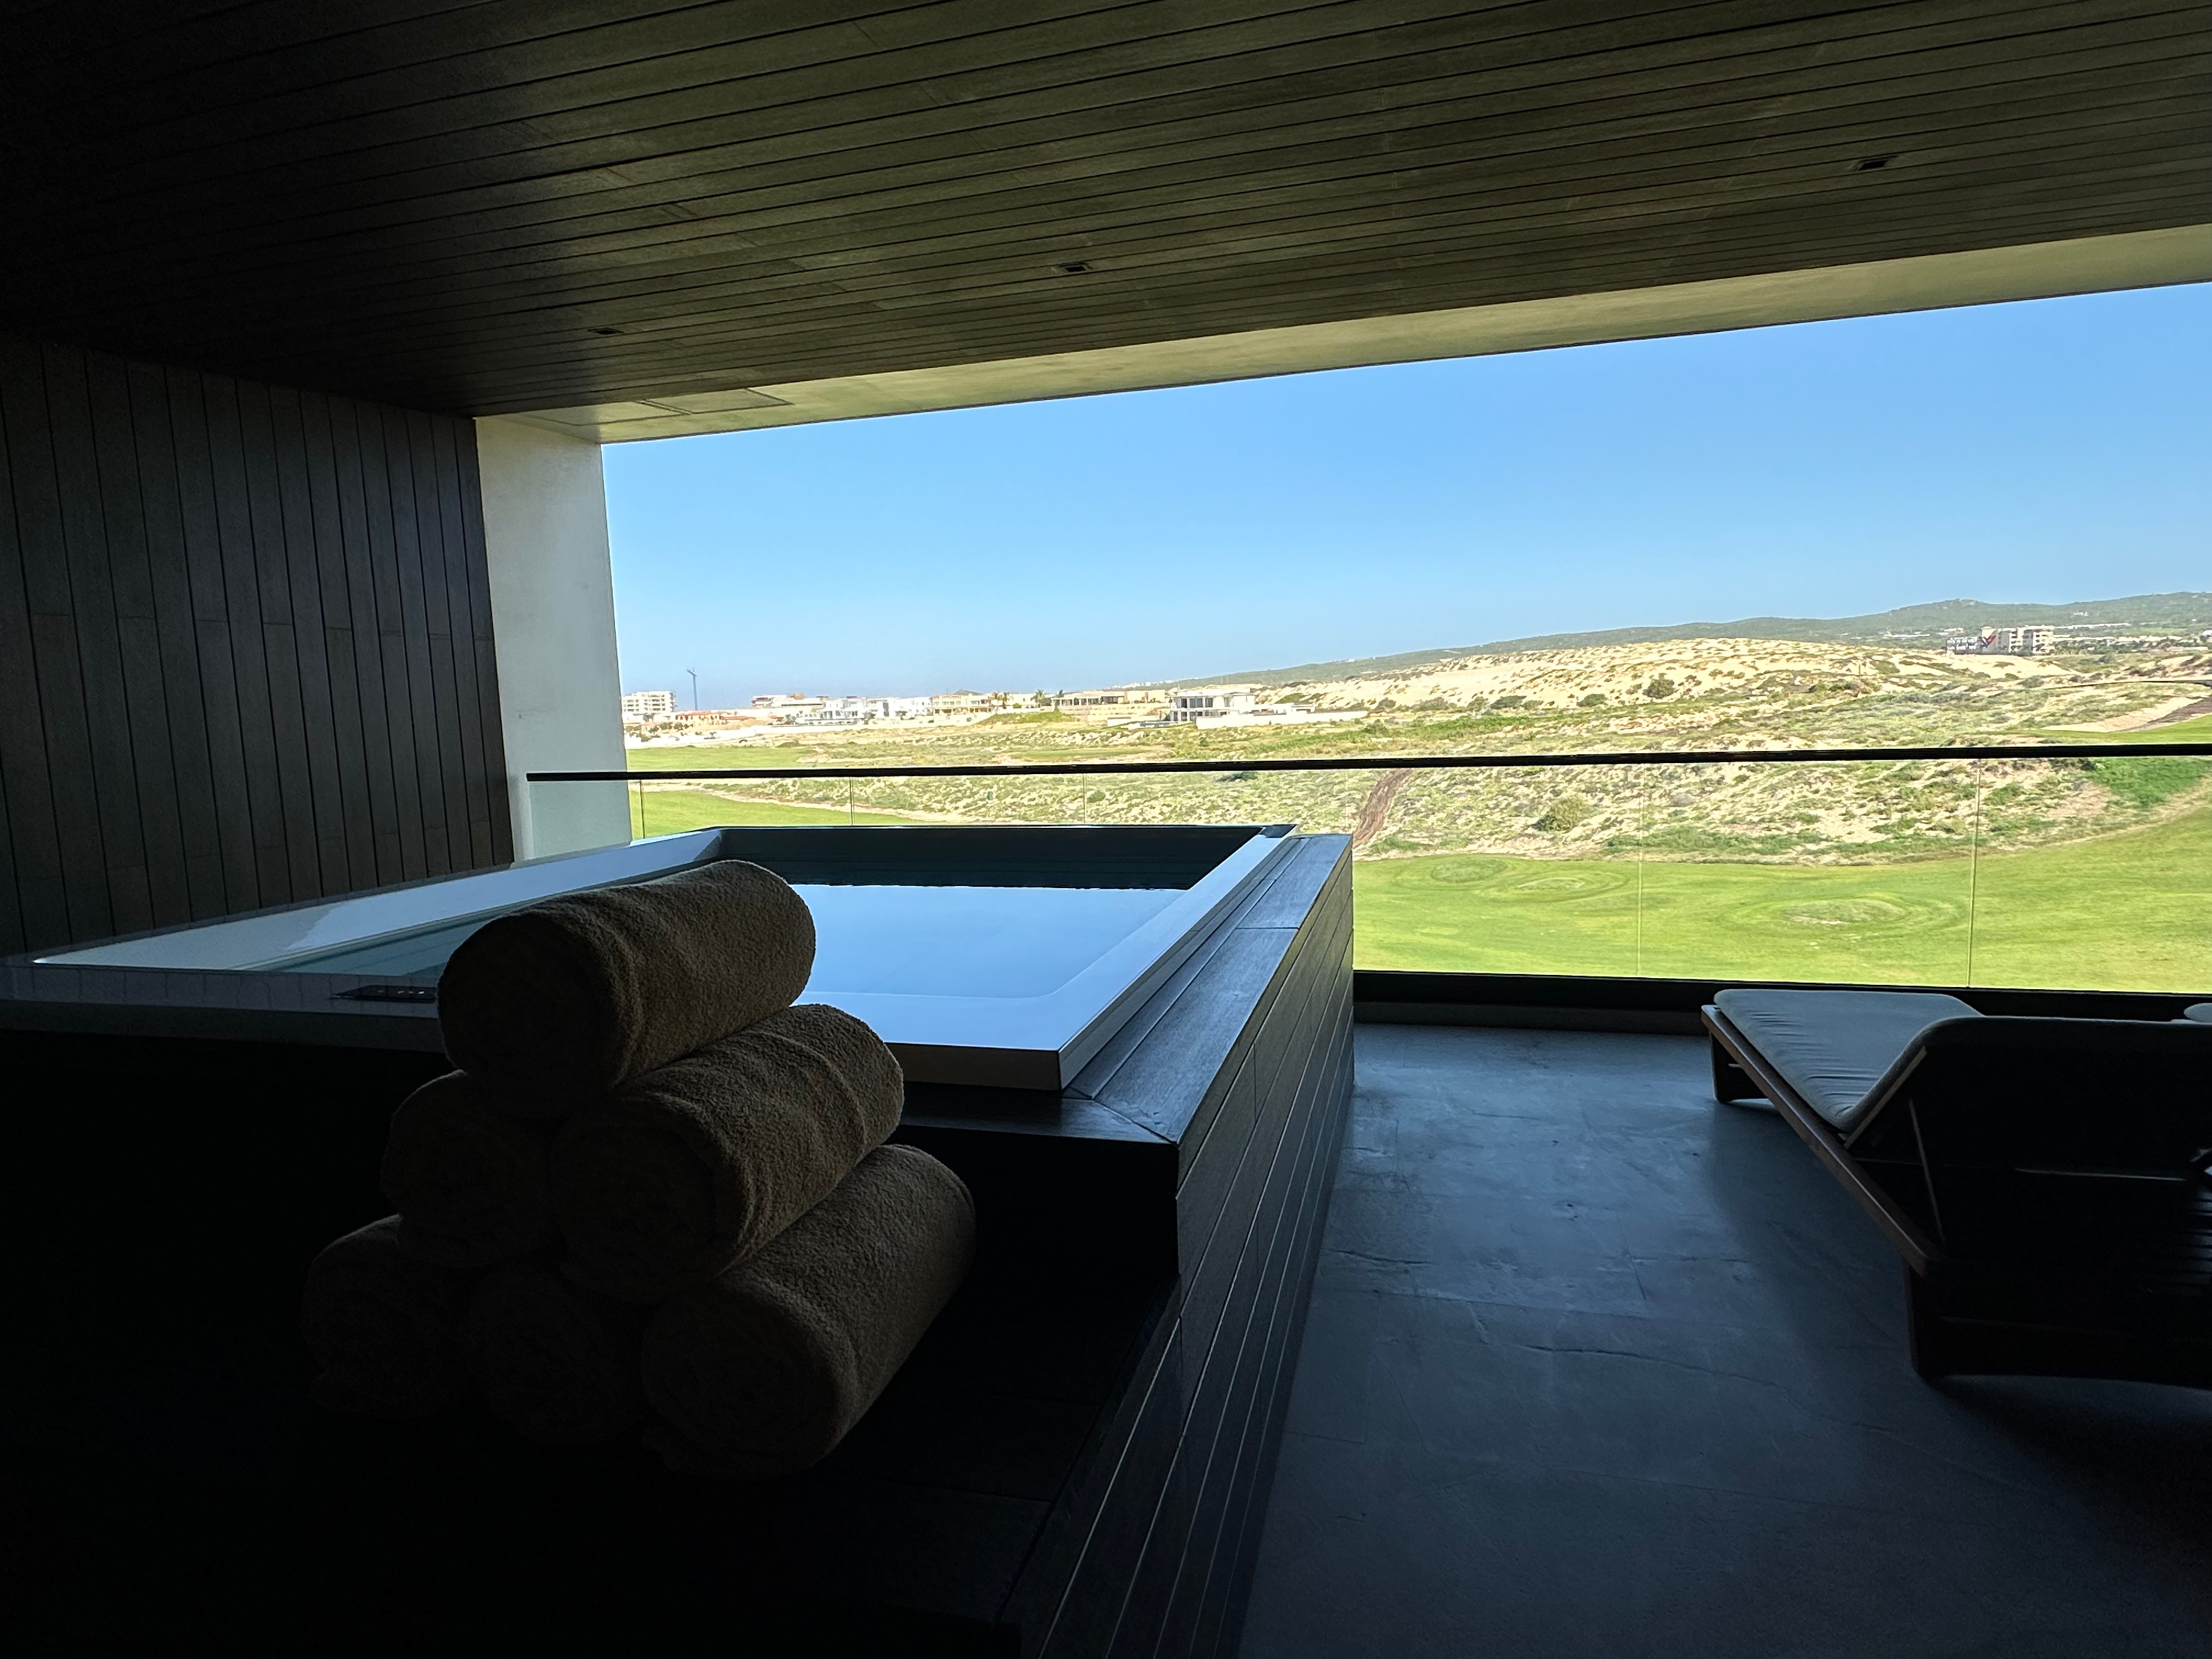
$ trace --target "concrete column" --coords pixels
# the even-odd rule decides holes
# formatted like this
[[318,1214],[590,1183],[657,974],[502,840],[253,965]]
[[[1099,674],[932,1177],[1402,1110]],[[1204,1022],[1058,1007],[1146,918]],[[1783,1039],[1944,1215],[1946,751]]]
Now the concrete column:
[[526,859],[627,842],[631,820],[623,784],[526,784],[527,772],[551,770],[621,770],[625,763],[620,720],[620,685],[601,452],[598,444],[507,417],[481,417],[476,422],[502,724],[517,857]]

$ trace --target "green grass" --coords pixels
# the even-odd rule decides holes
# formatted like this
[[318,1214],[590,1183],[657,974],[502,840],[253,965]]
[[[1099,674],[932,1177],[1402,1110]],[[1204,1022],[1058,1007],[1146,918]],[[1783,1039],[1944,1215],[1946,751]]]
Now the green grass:
[[2103,757],[2089,762],[2090,771],[2100,783],[2137,808],[2148,809],[2194,786],[2212,770],[2212,763],[2203,759],[2180,757]]
[[2212,743],[2212,714],[2165,726],[2116,732],[2051,732],[2048,734],[2050,740],[2089,743]]
[[2212,811],[2199,811],[2153,826],[2043,849],[1871,866],[1811,866],[1613,860],[1556,860],[1462,854],[1364,861],[1356,867],[1358,965],[1384,969],[1995,985],[2195,992],[2212,988]]
[[632,835],[641,837],[718,826],[896,824],[923,821],[905,816],[872,811],[848,811],[838,808],[789,805],[774,802],[736,800],[701,789],[672,787],[651,789],[631,796]]
[[631,772],[667,770],[797,769],[814,757],[807,747],[794,743],[774,745],[729,744],[626,750],[626,769]]

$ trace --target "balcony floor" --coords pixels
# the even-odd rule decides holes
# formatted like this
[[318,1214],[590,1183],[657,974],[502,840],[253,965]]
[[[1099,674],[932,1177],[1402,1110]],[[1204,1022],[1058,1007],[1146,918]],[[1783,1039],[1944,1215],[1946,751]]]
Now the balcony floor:
[[2212,1395],[2142,1385],[1995,1377],[1924,1385],[1905,1359],[1901,1268],[1886,1243],[1776,1115],[1713,1102],[1702,1039],[1364,1025],[1352,1125],[1339,1175],[1242,1650],[1250,1659],[1362,1656],[1573,1656],[2066,1659],[2203,1655],[2212,1603]]

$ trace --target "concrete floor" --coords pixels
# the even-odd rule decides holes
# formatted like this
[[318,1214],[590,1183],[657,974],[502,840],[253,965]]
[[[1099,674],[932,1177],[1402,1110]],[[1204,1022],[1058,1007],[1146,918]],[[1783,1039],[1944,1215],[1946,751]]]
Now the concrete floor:
[[2212,1395],[2136,1385],[2025,1378],[1919,1382],[1904,1356],[1901,1270],[1889,1248],[1778,1117],[1714,1103],[1701,1039],[1370,1025],[1359,1030],[1358,1084],[1241,1652],[1249,1659],[1386,1655],[1849,1659],[2128,1659],[2212,1654]]

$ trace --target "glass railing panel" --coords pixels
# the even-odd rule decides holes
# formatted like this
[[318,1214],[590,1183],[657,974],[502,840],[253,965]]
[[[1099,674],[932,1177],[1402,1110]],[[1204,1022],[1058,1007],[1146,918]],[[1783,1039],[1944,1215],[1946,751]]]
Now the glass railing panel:
[[1978,820],[1974,762],[1907,761],[1827,764],[1748,763],[1648,769],[1647,790],[1664,793],[1664,809],[1649,809],[1630,840],[1644,852],[1642,973],[1660,976],[1888,984],[1965,984],[1969,971]]
[[1414,773],[1360,843],[1360,965],[1439,970],[1877,982],[1962,982],[1968,960],[1976,807],[1971,762],[1911,762],[1814,765],[1745,763],[1535,768]]
[[744,781],[696,782],[641,781],[631,785],[632,833],[638,839],[708,827],[807,825],[877,825],[915,821],[910,816],[881,811],[858,805],[851,787],[842,780],[817,780],[811,787],[789,788],[778,781],[769,792]]
[[2194,992],[2212,991],[2212,757],[2132,753],[2100,757],[1899,756],[1869,760],[1813,761],[1765,757],[1633,764],[1577,757],[1566,763],[1158,772],[835,777],[794,764],[752,778],[684,777],[533,785],[539,851],[727,824],[1290,823],[1352,838],[1358,904],[1355,958],[1360,967],[1436,971]]
[[1328,771],[891,777],[854,779],[810,776],[803,770],[764,779],[637,783],[638,834],[659,834],[713,823],[1121,823],[1296,822],[1316,830],[1349,829],[1371,775]]
[[1364,969],[1524,974],[1633,975],[1638,969],[1639,855],[1609,845],[1602,798],[1610,783],[1582,775],[1586,769],[1417,769],[1358,774],[1366,783],[1350,826],[1355,849],[1355,963]]
[[2124,757],[2084,760],[1984,762],[1984,833],[1978,872],[1970,983],[1980,986],[2194,993],[2212,990],[2212,761],[2190,757]]
[[635,838],[630,787],[621,781],[533,781],[526,784],[521,806],[528,822],[514,825],[517,847],[526,847],[532,856],[543,857],[613,845]]

